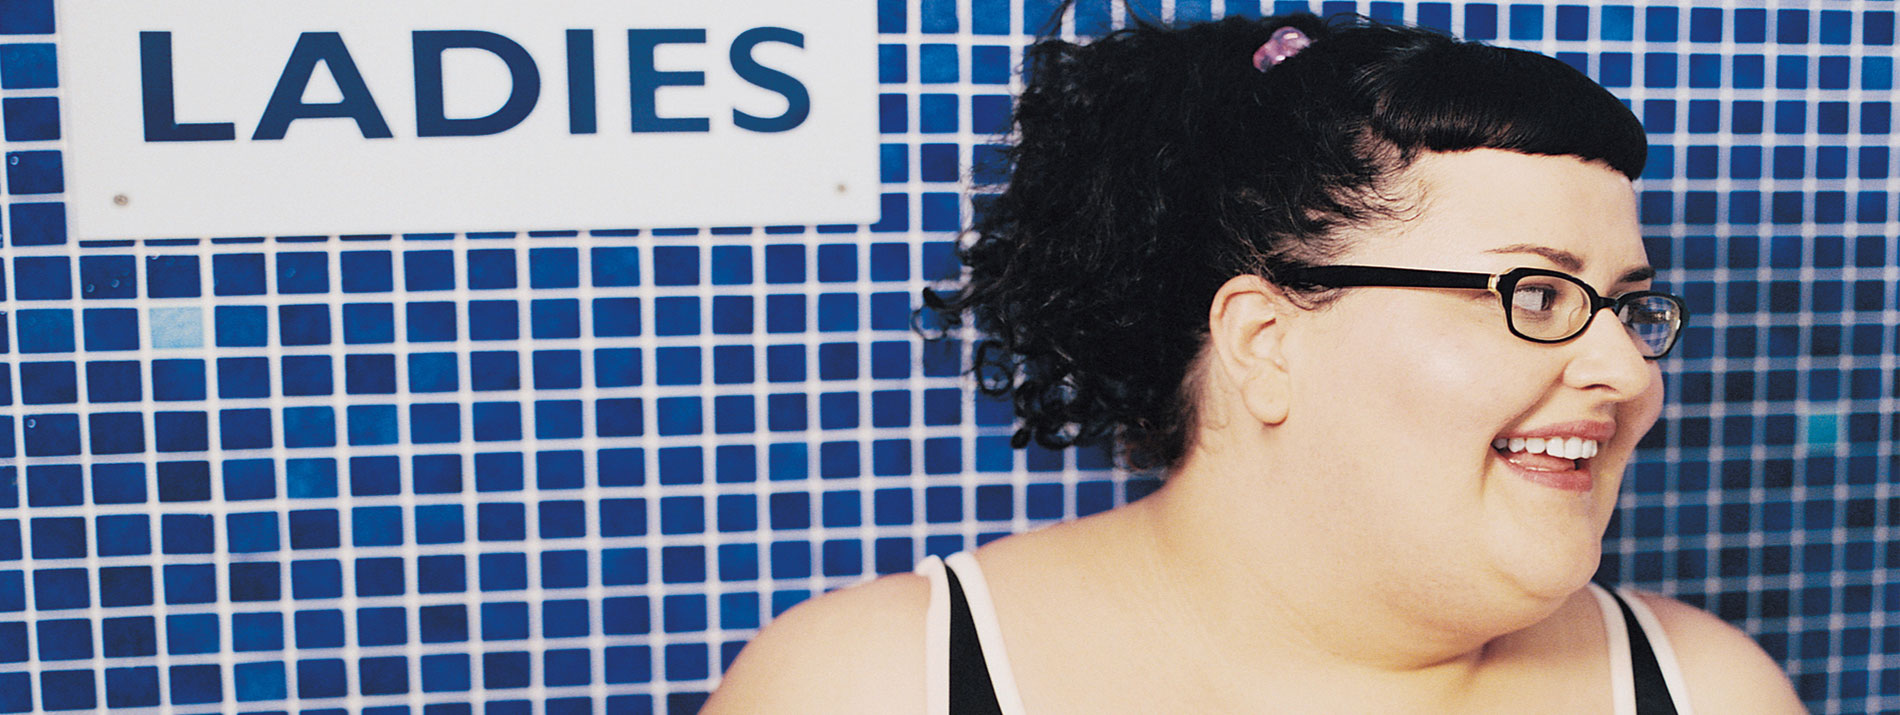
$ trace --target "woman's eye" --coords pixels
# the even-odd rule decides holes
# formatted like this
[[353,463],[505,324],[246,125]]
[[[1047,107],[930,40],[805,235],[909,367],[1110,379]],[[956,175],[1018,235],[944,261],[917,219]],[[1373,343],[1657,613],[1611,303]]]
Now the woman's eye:
[[1551,310],[1556,297],[1556,291],[1544,286],[1519,286],[1515,290],[1512,302],[1514,308],[1521,310],[1544,311]]

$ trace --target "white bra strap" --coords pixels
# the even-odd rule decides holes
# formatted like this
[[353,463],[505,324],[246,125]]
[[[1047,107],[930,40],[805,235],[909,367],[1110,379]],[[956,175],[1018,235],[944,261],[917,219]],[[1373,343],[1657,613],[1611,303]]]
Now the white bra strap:
[[1637,594],[1626,588],[1619,588],[1618,592],[1635,616],[1651,646],[1678,715],[1694,715],[1678,659],[1658,618]]
[[967,552],[959,552],[948,557],[945,561],[956,573],[964,591],[991,680],[1002,715],[1027,715],[1013,673],[1000,630],[989,588],[974,556]]
[[930,556],[920,563],[914,571],[929,579],[930,595],[926,613],[924,666],[926,707],[927,715],[949,715],[949,663],[950,599],[944,562],[936,556]]
[[1636,715],[1635,692],[1631,649],[1628,631],[1620,610],[1611,595],[1597,584],[1591,583],[1587,586],[1599,607],[1607,639],[1614,715]]

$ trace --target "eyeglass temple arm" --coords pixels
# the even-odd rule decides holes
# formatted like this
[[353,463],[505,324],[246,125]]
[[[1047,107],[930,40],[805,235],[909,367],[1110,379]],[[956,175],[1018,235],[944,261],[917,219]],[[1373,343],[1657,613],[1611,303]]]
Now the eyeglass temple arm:
[[1354,265],[1329,265],[1304,268],[1291,272],[1289,278],[1327,287],[1407,287],[1481,289],[1495,292],[1502,276],[1493,274]]

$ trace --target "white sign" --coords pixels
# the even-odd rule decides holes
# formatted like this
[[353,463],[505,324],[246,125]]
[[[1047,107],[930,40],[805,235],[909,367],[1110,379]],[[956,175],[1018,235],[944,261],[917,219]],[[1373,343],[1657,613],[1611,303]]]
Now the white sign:
[[59,3],[61,95],[66,123],[65,180],[73,234],[82,239],[839,223],[869,223],[878,218],[874,0],[793,3],[769,0],[85,0]]

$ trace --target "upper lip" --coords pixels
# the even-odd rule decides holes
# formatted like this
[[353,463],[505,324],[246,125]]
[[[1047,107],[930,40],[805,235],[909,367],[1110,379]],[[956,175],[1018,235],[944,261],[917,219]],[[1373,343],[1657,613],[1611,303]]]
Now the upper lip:
[[1531,429],[1502,434],[1498,436],[1506,439],[1529,438],[1569,438],[1573,437],[1601,442],[1607,441],[1614,435],[1616,427],[1613,422],[1589,420],[1578,420],[1569,422],[1546,425]]

